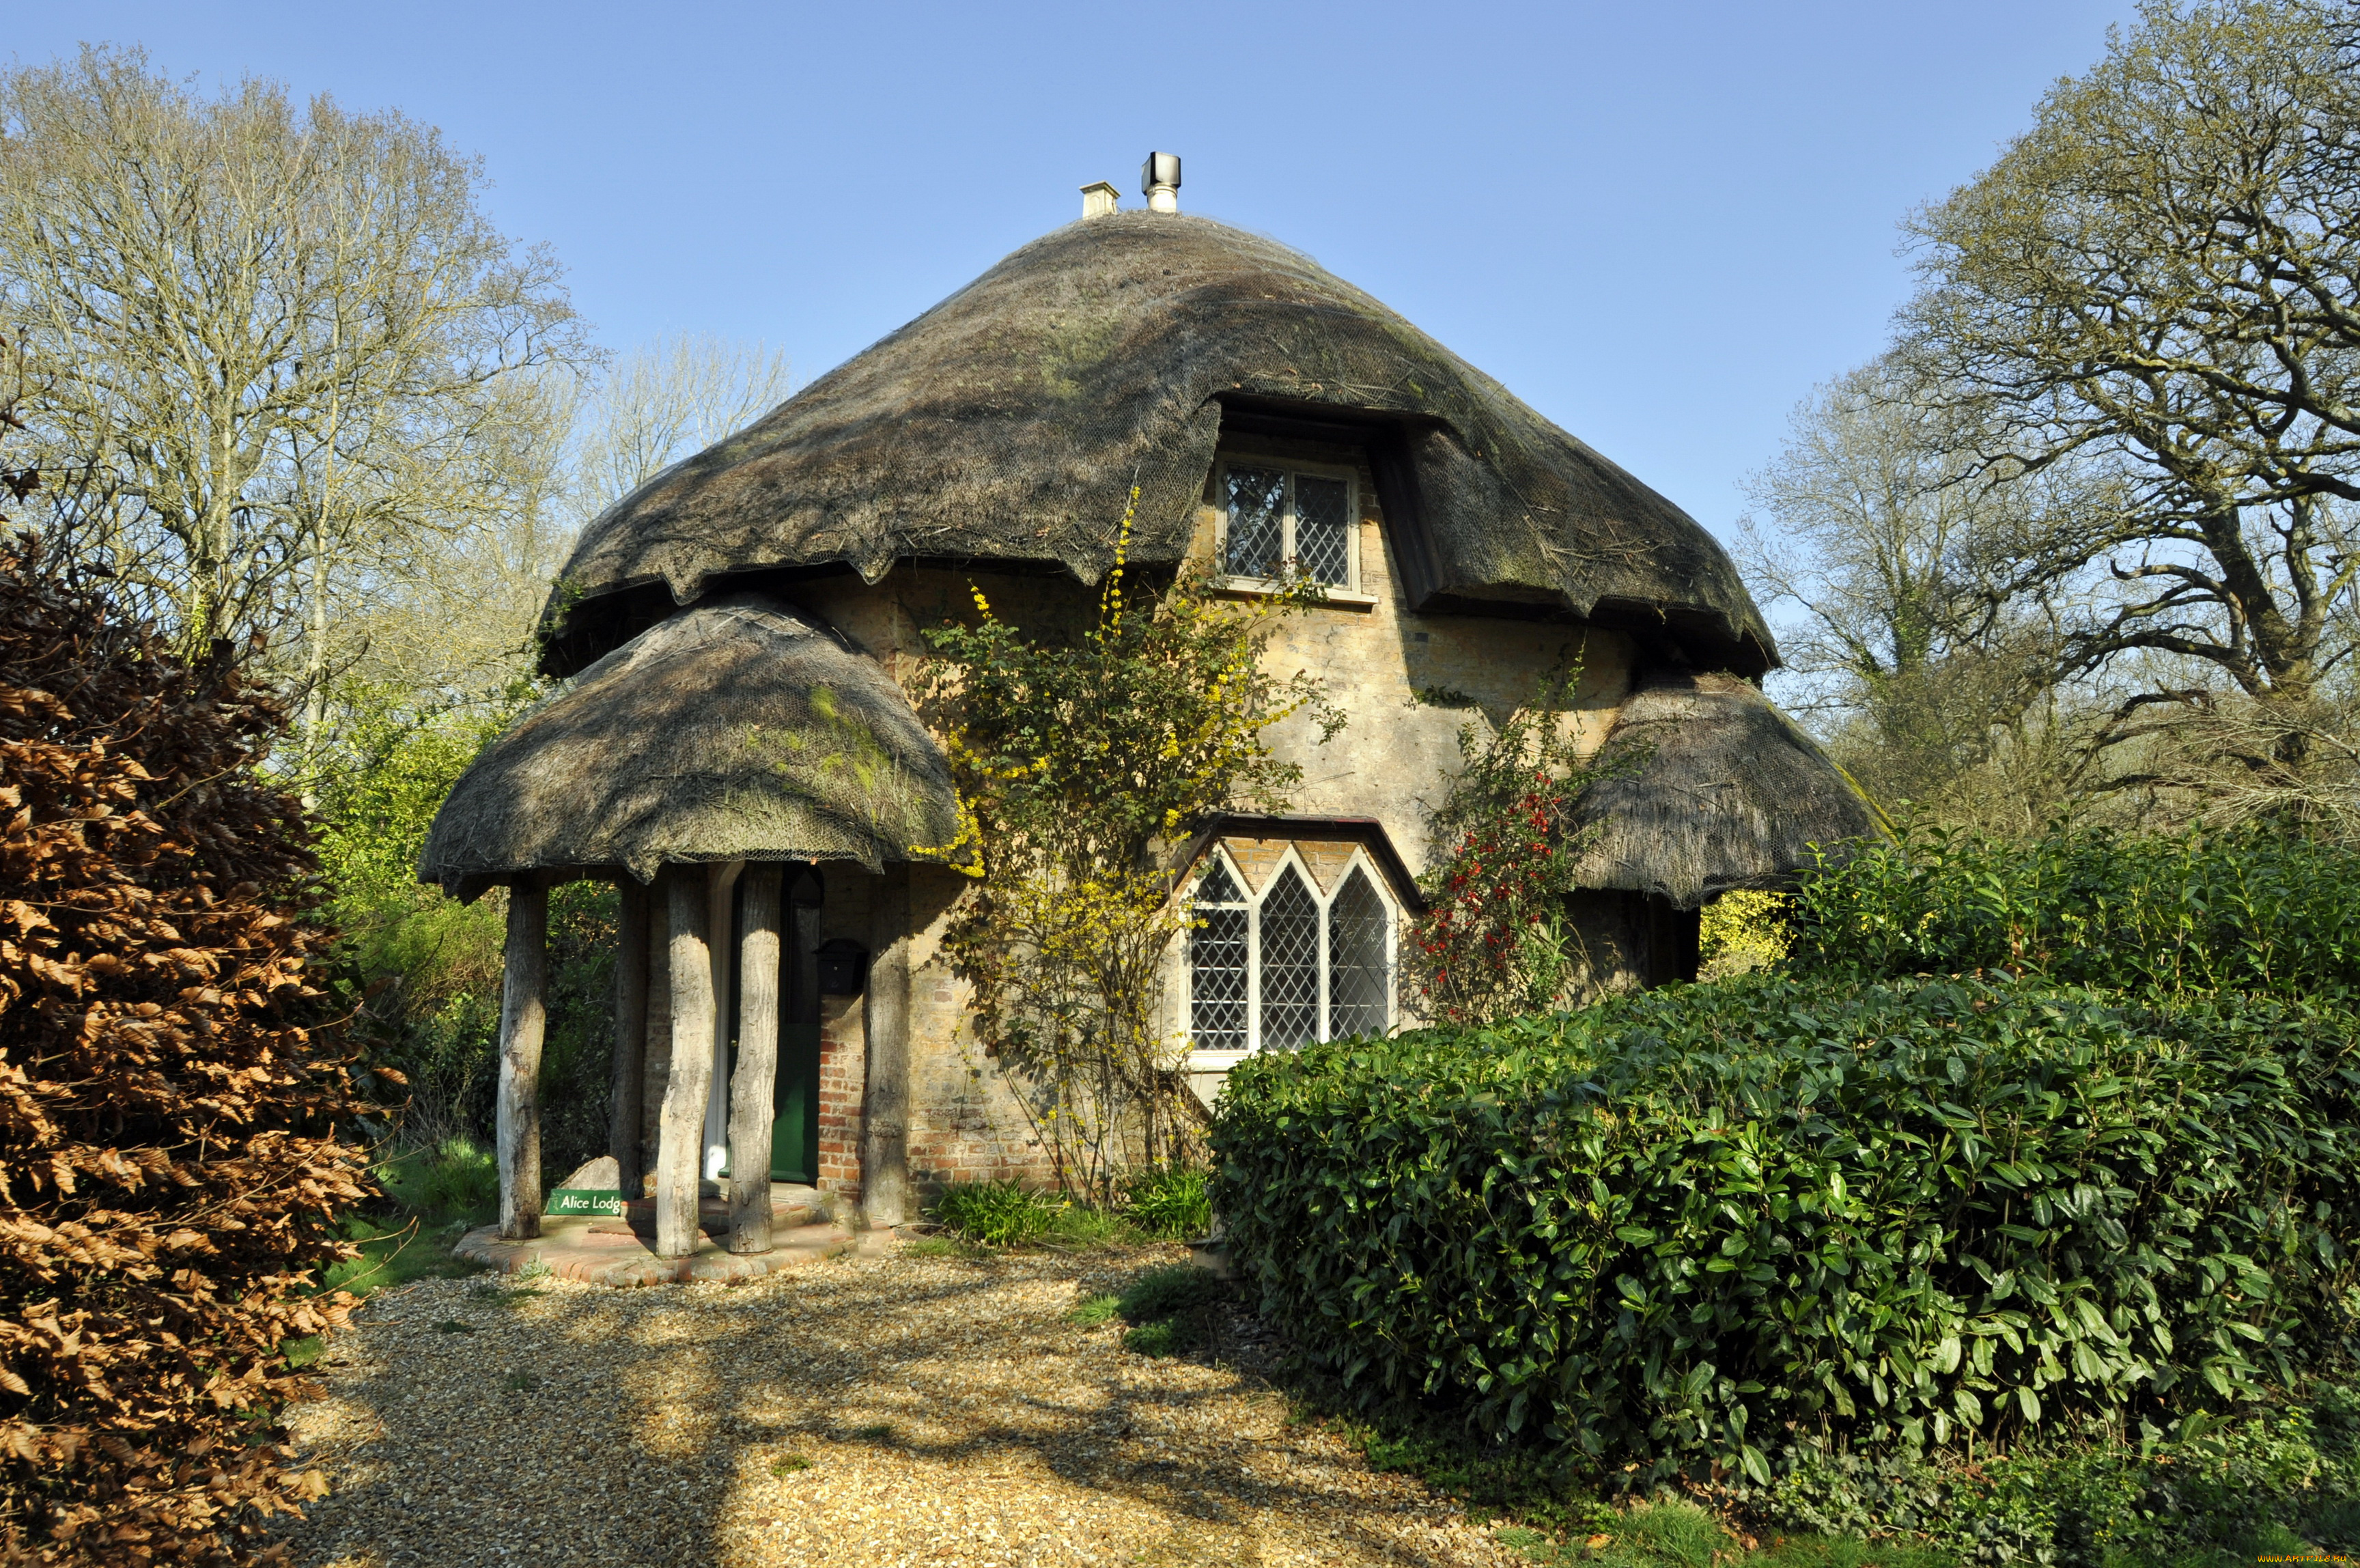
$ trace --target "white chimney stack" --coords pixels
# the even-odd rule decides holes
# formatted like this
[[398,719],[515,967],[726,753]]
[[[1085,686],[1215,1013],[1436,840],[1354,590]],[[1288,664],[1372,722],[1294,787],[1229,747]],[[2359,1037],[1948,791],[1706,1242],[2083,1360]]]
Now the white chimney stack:
[[1177,191],[1181,183],[1181,160],[1177,155],[1153,151],[1142,165],[1141,187],[1152,211],[1164,214],[1177,214]]
[[1119,210],[1119,191],[1111,182],[1102,181],[1080,187],[1083,199],[1082,216],[1087,219],[1112,214]]

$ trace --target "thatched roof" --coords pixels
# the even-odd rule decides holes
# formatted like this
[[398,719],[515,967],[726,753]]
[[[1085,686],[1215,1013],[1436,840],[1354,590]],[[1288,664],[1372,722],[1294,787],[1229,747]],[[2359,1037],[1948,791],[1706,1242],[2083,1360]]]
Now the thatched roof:
[[465,772],[435,817],[421,858],[421,877],[464,898],[524,872],[623,868],[646,882],[664,861],[803,859],[855,860],[873,870],[920,845],[949,845],[956,832],[957,808],[946,761],[886,671],[805,612],[756,594],[715,598],[646,630],[516,721]]
[[1202,218],[1137,212],[1078,221],[1022,248],[941,304],[805,389],[748,429],[655,477],[587,528],[548,606],[544,668],[562,674],[711,587],[775,586],[799,573],[851,567],[873,584],[899,560],[1058,566],[1094,585],[1110,565],[1126,493],[1135,477],[1142,490],[1131,559],[1145,566],[1179,561],[1224,415],[1341,420],[1370,449],[1410,607],[1427,612],[1559,614],[1669,634],[1692,663],[1756,673],[1776,662],[1772,640],[1725,553],[1692,519],[1368,295],[1276,242]]
[[1585,792],[1575,808],[1577,823],[1596,829],[1575,871],[1577,885],[1658,893],[1681,908],[1694,907],[1735,888],[1782,888],[1813,861],[1813,845],[1830,847],[1875,831],[1870,807],[1815,742],[1746,681],[1727,674],[1662,674],[1649,679],[1628,699],[1600,752],[1601,761],[1617,765]]

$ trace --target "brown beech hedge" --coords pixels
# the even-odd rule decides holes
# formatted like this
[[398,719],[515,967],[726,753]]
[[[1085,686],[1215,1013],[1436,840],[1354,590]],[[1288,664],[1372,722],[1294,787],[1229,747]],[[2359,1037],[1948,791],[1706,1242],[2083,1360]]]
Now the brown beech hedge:
[[265,1560],[267,1519],[325,1490],[284,1442],[279,1413],[309,1390],[283,1360],[282,1343],[340,1325],[350,1299],[308,1293],[322,1268],[348,1254],[334,1221],[363,1195],[364,1155],[340,1129],[357,1111],[343,1044],[309,978],[328,938],[303,919],[313,860],[298,804],[257,772],[284,714],[220,646],[207,661],[185,663],[156,634],[46,567],[30,535],[0,543],[0,1553],[18,1563],[212,1563]]

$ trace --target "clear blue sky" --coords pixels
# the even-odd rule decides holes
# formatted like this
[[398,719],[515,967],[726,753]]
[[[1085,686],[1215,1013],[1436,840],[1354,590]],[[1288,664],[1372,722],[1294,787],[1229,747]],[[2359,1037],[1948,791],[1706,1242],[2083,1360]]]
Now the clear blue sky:
[[1183,208],[1278,236],[1377,295],[1724,535],[1743,508],[1742,477],[1774,455],[1789,410],[1813,385],[1875,353],[1910,280],[1895,222],[1986,164],[2050,81],[2092,63],[2130,0],[1919,0],[1808,5],[825,5],[220,4],[72,1],[14,7],[3,46],[31,61],[94,39],[147,44],[159,68],[216,82],[257,73],[361,107],[398,106],[487,160],[496,218],[519,238],[551,243],[569,268],[574,298],[612,346],[681,329],[765,339],[792,355],[798,381],[820,373],[944,297],[1012,248],[1078,214],[1076,186],[1109,178],[1135,206],[1139,161],[1153,148],[1184,155]]

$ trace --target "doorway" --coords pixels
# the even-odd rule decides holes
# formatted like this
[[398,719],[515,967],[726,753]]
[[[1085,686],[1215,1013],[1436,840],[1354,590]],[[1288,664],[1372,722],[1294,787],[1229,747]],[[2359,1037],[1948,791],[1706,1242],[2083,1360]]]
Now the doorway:
[[[817,953],[825,883],[817,864],[784,866],[779,986],[781,1011],[770,1145],[770,1180],[816,1185],[818,1173],[821,1043],[821,1014]],[[732,987],[728,1065],[734,1076],[742,999],[741,988]],[[733,904],[733,942],[743,942],[743,894]]]

